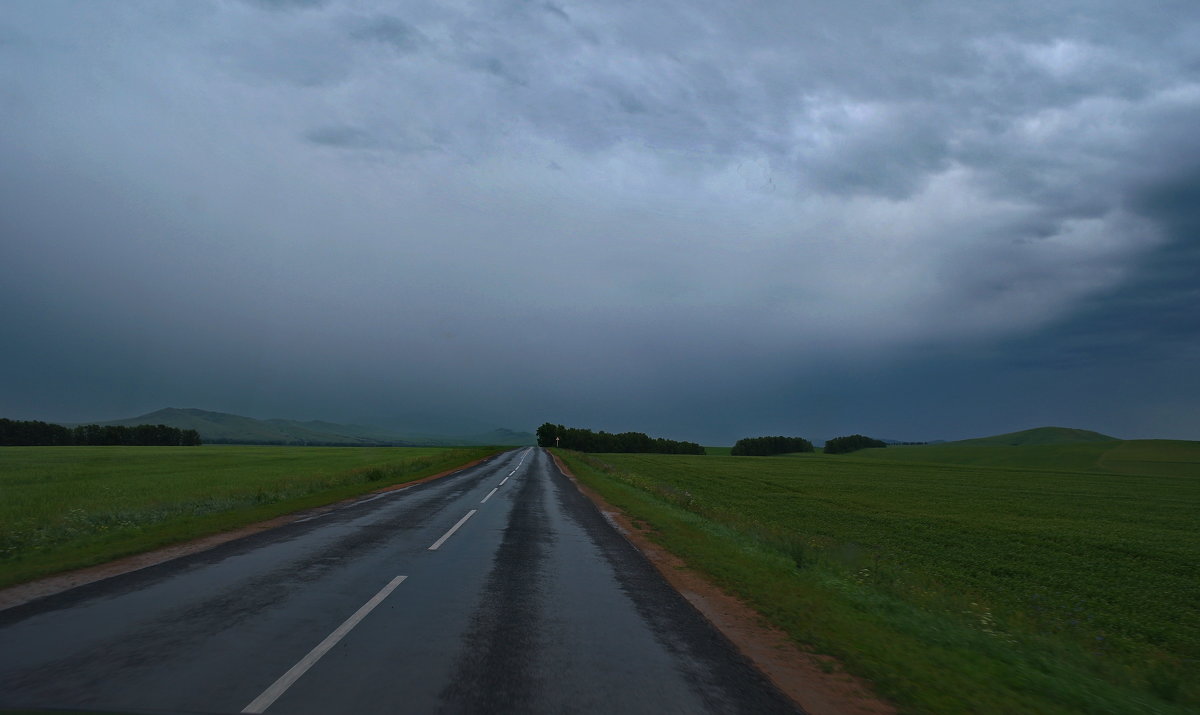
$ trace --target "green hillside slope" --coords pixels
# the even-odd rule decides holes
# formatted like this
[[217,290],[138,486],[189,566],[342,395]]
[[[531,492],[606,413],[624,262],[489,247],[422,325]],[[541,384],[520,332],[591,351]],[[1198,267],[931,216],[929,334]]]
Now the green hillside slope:
[[1119,441],[1115,438],[1094,431],[1057,427],[1042,427],[1032,429],[992,436],[957,441],[949,443],[955,445],[993,445],[1016,446],[1049,445]]
[[209,443],[235,441],[268,444],[278,444],[294,442],[296,438],[263,421],[231,414],[195,409],[166,408],[135,417],[107,422],[102,424],[130,426],[140,424],[164,424],[168,426],[199,431],[204,442]]

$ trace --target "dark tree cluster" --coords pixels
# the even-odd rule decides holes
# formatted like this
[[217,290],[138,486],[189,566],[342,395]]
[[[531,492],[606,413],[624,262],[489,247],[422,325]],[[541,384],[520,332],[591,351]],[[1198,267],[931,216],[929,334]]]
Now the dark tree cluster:
[[625,453],[697,454],[701,455],[705,454],[704,448],[697,443],[656,438],[652,438],[643,433],[629,432],[614,434],[603,431],[597,432],[588,429],[570,428],[550,423],[545,423],[536,430],[538,445],[542,447],[558,447],[585,452]]
[[814,445],[809,441],[800,437],[767,436],[752,438],[744,438],[737,441],[731,450],[731,456],[766,456],[797,452],[814,452]]
[[197,430],[187,430],[161,425],[116,426],[91,424],[69,428],[61,425],[35,421],[17,421],[0,418],[0,446],[68,446],[77,445],[100,446],[114,445],[135,446],[193,446],[202,444]]
[[827,441],[824,447],[824,453],[829,454],[842,454],[868,448],[879,448],[888,446],[886,442],[857,434],[847,436],[839,437]]

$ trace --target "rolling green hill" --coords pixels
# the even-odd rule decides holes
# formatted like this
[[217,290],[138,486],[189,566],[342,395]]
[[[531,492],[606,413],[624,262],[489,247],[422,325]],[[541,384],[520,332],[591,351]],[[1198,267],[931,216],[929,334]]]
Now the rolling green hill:
[[956,441],[947,444],[962,445],[995,445],[1016,446],[1049,445],[1120,441],[1115,438],[1092,431],[1058,427],[1043,427],[987,437]]
[[1177,440],[1120,440],[1089,431],[1060,428],[1042,428],[992,437],[929,445],[899,446],[855,452],[853,458],[893,462],[962,465],[1043,471],[1064,471],[1163,477],[1187,477],[1200,475],[1200,442]]
[[108,425],[162,424],[173,427],[197,430],[205,443],[255,444],[272,445],[393,446],[531,445],[536,441],[531,433],[500,429],[480,434],[456,436],[398,432],[370,426],[340,424],[321,421],[300,421],[281,419],[262,420],[236,415],[191,408],[166,408],[135,417],[101,423]]

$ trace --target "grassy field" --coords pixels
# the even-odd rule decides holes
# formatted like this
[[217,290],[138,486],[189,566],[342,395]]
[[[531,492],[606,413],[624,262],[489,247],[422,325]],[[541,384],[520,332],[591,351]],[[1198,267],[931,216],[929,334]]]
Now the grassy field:
[[854,453],[854,457],[892,462],[935,463],[1015,468],[1030,471],[1065,471],[1148,476],[1179,477],[1196,476],[1200,468],[1200,443],[1168,440],[1131,440],[1120,441],[1033,445],[1016,447],[997,445],[963,445],[956,443],[922,446],[899,446],[880,449],[869,449]]
[[891,448],[844,456],[815,454],[757,457],[564,454],[577,476],[654,530],[656,540],[745,600],[803,644],[840,658],[849,670],[875,681],[881,692],[911,712],[1096,712],[1198,712],[1200,693],[1200,443],[1146,441],[1034,446],[1026,448],[942,446]]
[[421,478],[495,452],[494,448],[338,448],[209,446],[201,447],[5,447],[0,450],[0,587],[62,570],[86,566],[155,547],[252,523],[304,508],[326,504],[385,486]]

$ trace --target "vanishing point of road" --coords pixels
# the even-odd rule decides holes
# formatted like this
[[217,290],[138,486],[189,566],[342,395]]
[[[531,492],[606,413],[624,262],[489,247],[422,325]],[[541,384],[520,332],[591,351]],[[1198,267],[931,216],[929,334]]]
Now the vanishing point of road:
[[558,469],[545,450],[516,449],[443,478],[358,500],[350,505],[181,558],[0,611],[0,708],[37,707],[161,713],[297,713],[794,713],[799,711],[682,598]]

